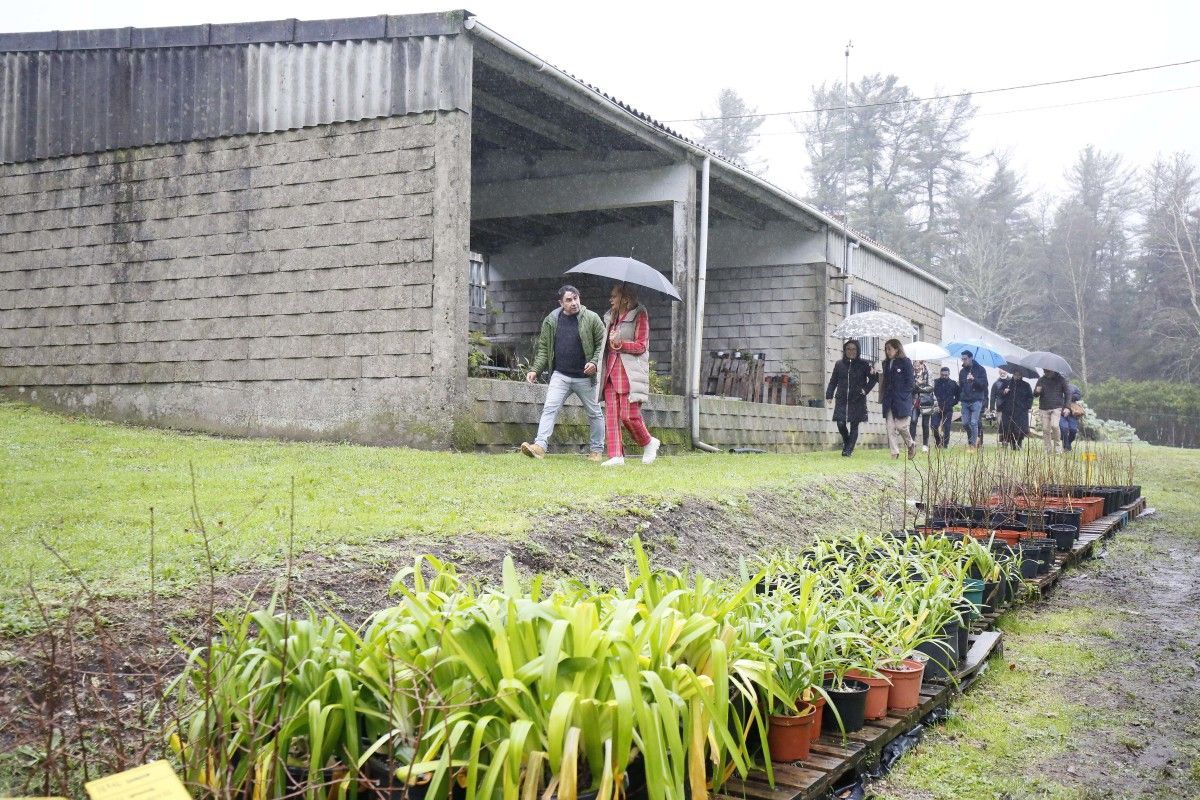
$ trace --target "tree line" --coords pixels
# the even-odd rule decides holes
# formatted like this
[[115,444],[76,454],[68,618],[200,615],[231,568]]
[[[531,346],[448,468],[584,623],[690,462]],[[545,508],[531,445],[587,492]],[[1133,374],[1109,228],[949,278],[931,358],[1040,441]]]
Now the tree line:
[[[1193,381],[1200,377],[1200,173],[1190,153],[1163,154],[1147,165],[1128,164],[1122,156],[1085,145],[1065,171],[1066,190],[1059,196],[1029,192],[1006,153],[972,154],[968,127],[977,110],[969,96],[922,101],[895,75],[874,74],[850,83],[848,93],[840,80],[811,88],[813,112],[797,125],[809,161],[807,199],[837,219],[846,213],[851,227],[945,280],[951,287],[947,305],[1025,347],[1057,351],[1076,366],[1078,381],[1088,384],[1111,379]],[[755,154],[756,133],[764,120],[731,88],[718,96],[717,113],[700,122],[701,142],[751,170],[766,166]]]

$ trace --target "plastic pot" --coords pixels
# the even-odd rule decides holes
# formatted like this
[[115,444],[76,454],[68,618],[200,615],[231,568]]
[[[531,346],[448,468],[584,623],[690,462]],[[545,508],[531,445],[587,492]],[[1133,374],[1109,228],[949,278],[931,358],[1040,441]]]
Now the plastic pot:
[[1021,577],[1025,579],[1033,579],[1037,577],[1040,562],[1032,556],[1031,552],[1023,550],[1020,563],[1021,571]]
[[857,679],[847,679],[841,688],[836,688],[831,685],[825,687],[832,706],[836,713],[826,713],[823,718],[822,727],[823,731],[852,733],[862,729],[865,723],[866,702],[870,687],[864,681]]
[[979,579],[969,578],[964,579],[964,598],[972,604],[974,614],[977,615],[981,613],[983,602],[983,597],[985,585],[983,581]]
[[891,681],[887,706],[888,710],[904,713],[914,710],[920,705],[920,689],[925,668],[925,662],[916,659],[905,658],[901,667],[881,667],[880,672]]
[[873,677],[856,670],[847,674],[852,678],[867,684],[868,688],[864,713],[865,719],[870,720],[882,719],[886,717],[888,705],[888,697],[891,684],[887,677]]
[[1054,539],[1056,543],[1056,550],[1069,553],[1078,535],[1078,527],[1073,525],[1061,524],[1053,524],[1048,527],[1048,532]]
[[786,715],[773,715],[769,716],[768,743],[772,761],[783,762],[800,761],[809,757],[812,737],[813,724],[815,720],[816,707],[809,703],[803,705],[800,714],[794,716]]
[[915,649],[928,657],[924,672],[924,678],[933,681],[947,681],[952,676],[958,665],[958,649],[959,627],[957,623],[952,623],[943,629],[943,635],[934,641],[922,643]]
[[1082,510],[1078,509],[1051,509],[1046,512],[1047,520],[1050,524],[1059,525],[1070,525],[1075,526],[1078,531],[1082,524]]

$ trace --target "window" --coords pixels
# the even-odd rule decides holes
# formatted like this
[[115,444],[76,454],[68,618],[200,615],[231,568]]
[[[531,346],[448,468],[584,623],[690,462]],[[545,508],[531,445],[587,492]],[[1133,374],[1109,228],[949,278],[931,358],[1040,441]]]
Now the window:
[[925,341],[924,325],[923,324],[912,320],[912,324],[917,333],[913,341],[916,342]]
[[[850,313],[853,314],[877,310],[879,307],[877,302],[869,298],[863,297],[852,293],[850,304]],[[859,339],[860,357],[873,362],[877,357],[876,340],[871,338]]]
[[486,310],[487,304],[487,294],[489,271],[486,256],[476,253],[470,253],[469,292],[469,305],[472,310]]

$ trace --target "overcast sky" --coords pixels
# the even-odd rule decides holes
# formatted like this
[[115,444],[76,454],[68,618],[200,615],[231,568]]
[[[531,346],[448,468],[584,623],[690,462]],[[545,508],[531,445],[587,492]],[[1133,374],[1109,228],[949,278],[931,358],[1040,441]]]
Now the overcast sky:
[[[842,77],[844,44],[852,39],[850,78],[876,72],[895,73],[919,95],[993,88],[1200,59],[1200,1],[1126,3],[1009,0],[1002,3],[748,2],[727,3],[603,2],[536,2],[473,0],[469,8],[485,24],[548,61],[583,78],[661,120],[689,118],[714,109],[718,88],[732,86],[762,113],[810,108],[810,86]],[[972,148],[977,154],[1006,150],[1032,189],[1061,190],[1063,171],[1084,144],[1121,153],[1130,165],[1143,166],[1157,154],[1186,149],[1200,160],[1200,63],[1137,74],[977,97],[980,116],[972,123]],[[42,0],[5,4],[0,31],[24,31],[130,26],[142,27],[287,18],[314,19],[445,10],[433,0],[342,0],[338,3],[210,0],[200,3],[117,1],[77,3]],[[800,194],[805,192],[803,145],[788,116],[770,118],[763,128],[759,153],[768,161],[767,178]],[[1012,112],[1024,109],[1181,88],[1198,87],[1174,92],[1046,110]],[[695,134],[689,123],[678,123],[680,131]]]

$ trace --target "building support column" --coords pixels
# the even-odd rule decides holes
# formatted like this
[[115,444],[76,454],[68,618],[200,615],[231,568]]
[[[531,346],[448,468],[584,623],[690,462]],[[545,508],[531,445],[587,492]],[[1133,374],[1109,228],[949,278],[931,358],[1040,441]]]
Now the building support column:
[[688,182],[685,200],[672,202],[672,269],[671,280],[682,298],[682,302],[672,303],[671,320],[671,359],[670,392],[684,397],[688,390],[690,340],[695,329],[693,299],[695,295],[697,244],[697,187],[694,169]]

